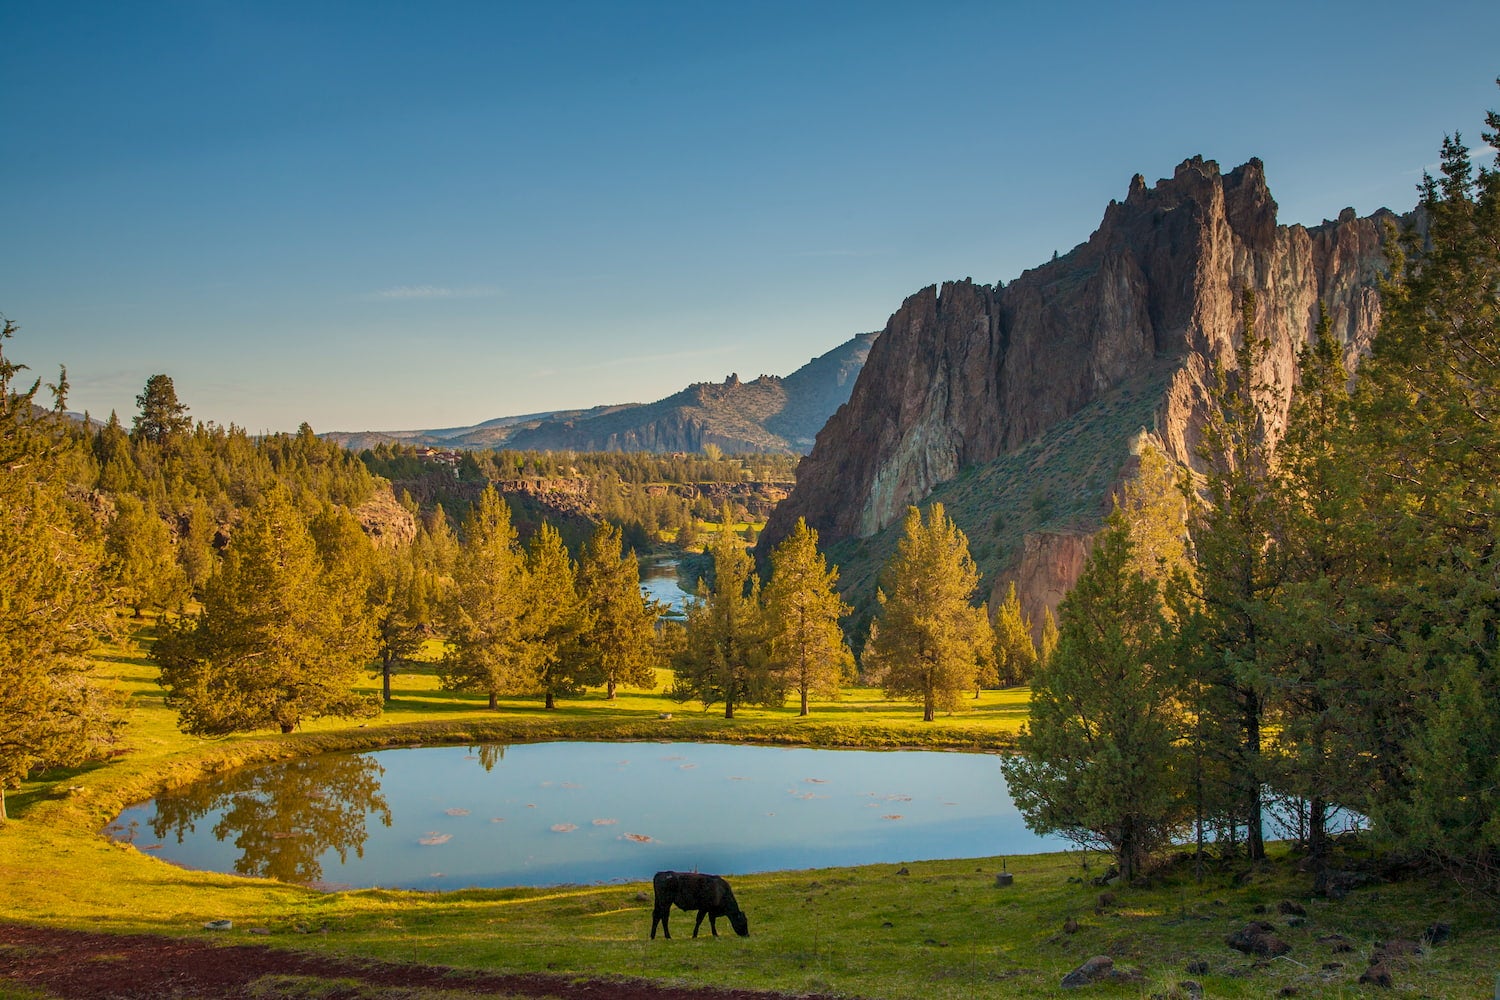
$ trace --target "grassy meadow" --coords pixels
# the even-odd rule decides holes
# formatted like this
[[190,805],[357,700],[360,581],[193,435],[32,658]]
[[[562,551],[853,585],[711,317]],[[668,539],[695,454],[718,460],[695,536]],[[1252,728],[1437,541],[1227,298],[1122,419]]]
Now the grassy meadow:
[[[211,937],[217,940],[486,970],[643,977],[671,982],[887,998],[1036,997],[1057,995],[1064,973],[1099,953],[1142,973],[1137,981],[1092,985],[1087,995],[1129,997],[1188,996],[1184,981],[1197,980],[1208,997],[1357,996],[1489,997],[1494,988],[1500,944],[1493,908],[1448,883],[1422,879],[1372,885],[1338,902],[1310,898],[1310,880],[1284,852],[1268,866],[1212,868],[1201,882],[1183,865],[1143,889],[1113,888],[1101,904],[1100,856],[1072,853],[1003,859],[1015,884],[997,888],[998,857],[738,876],[734,888],[751,921],[751,937],[690,938],[690,915],[677,914],[675,939],[649,941],[650,885],[419,892],[370,890],[324,893],[289,884],[180,869],[97,834],[125,805],[220,769],[309,753],[424,743],[518,742],[554,739],[709,740],[831,746],[1003,749],[1026,717],[1026,691],[985,692],[972,710],[923,725],[918,706],[883,701],[877,691],[859,689],[799,720],[794,709],[738,710],[736,720],[652,693],[625,692],[613,703],[596,692],[546,713],[535,700],[508,701],[490,713],[480,697],[444,693],[429,666],[398,674],[386,714],[365,724],[323,721],[290,736],[254,735],[209,741],[179,734],[136,635],[100,651],[101,666],[129,697],[128,724],[115,759],[83,770],[47,774],[7,797],[11,821],[0,829],[0,872],[6,919],[44,926]],[[1373,943],[1392,937],[1413,938],[1439,920],[1452,926],[1452,941],[1405,960],[1391,991],[1356,985]],[[1252,919],[1272,920],[1293,951],[1275,960],[1254,959],[1228,949],[1223,938]],[[1299,926],[1276,912],[1283,899],[1306,907]],[[234,930],[208,935],[204,922],[230,918]],[[1206,975],[1184,971],[1194,960],[1208,963]]]

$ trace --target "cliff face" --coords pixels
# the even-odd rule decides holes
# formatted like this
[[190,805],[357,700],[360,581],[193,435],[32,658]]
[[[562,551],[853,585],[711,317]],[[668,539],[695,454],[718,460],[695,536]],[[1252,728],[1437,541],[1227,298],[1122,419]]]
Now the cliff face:
[[[955,281],[921,290],[905,301],[876,341],[849,401],[828,422],[799,468],[797,487],[761,536],[764,553],[802,516],[828,541],[868,537],[899,521],[906,509],[965,471],[1014,453],[1093,404],[1101,405],[1151,373],[1154,432],[1172,458],[1191,465],[1204,411],[1206,377],[1216,359],[1232,360],[1243,288],[1256,292],[1259,331],[1271,343],[1261,377],[1289,389],[1296,383],[1296,353],[1314,328],[1322,301],[1351,362],[1368,347],[1379,319],[1376,280],[1382,268],[1383,217],[1356,218],[1351,210],[1315,228],[1281,226],[1258,159],[1224,175],[1214,162],[1193,158],[1150,189],[1137,174],[1124,201],[1111,203],[1097,232],[1075,250],[1000,287]],[[1025,552],[1057,553],[1039,537],[1009,554],[1005,575],[1023,581],[1041,571],[1027,563]],[[1072,584],[1049,569],[1041,587],[1055,596]],[[1097,527],[1103,509],[1090,522],[1046,526],[1074,533]],[[1123,463],[1128,439],[1140,426],[1120,426],[1117,445]],[[1285,423],[1285,400],[1267,419],[1277,431]],[[1037,594],[1027,603],[1056,605]]]

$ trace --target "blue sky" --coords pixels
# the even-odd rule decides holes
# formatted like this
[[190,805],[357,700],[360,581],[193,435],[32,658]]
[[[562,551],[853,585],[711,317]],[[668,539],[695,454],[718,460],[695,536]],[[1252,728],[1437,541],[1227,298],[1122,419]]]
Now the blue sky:
[[405,429],[463,425],[506,414],[658,398],[692,381],[788,372],[860,331],[879,329],[908,293],[945,278],[1005,279],[1085,240],[1137,171],[1153,182],[1196,153],[1231,167],[1259,155],[1285,222],[1316,223],[1346,207],[1408,209],[1446,131],[1478,143],[1484,109],[1500,106],[1500,3],[1458,0],[1431,11],[1406,3],[1111,4],[929,3],[430,3],[0,2],[0,221],[0,312],[22,326],[6,353],[49,381],[67,364],[74,408],[129,418],[147,377],[165,371],[196,418],[261,430]]

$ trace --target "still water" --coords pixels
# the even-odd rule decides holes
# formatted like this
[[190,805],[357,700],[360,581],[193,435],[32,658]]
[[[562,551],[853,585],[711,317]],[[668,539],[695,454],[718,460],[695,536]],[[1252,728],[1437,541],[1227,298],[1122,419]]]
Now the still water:
[[811,750],[682,743],[549,743],[505,746],[413,748],[309,758],[229,772],[124,811],[105,833],[179,865],[325,886],[445,889],[648,880],[657,869],[734,873],[1060,850],[1065,842],[1029,833],[1012,804],[996,756],[982,754]]
[[643,592],[648,599],[655,600],[666,606],[663,617],[680,619],[685,617],[687,600],[692,596],[681,589],[677,575],[678,562],[674,559],[657,557],[643,560],[641,564],[640,583]]

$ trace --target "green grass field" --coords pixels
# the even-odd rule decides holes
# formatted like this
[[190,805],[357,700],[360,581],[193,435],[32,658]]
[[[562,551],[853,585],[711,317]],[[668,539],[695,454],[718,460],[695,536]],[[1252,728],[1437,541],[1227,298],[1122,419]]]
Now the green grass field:
[[[1411,959],[1396,973],[1396,993],[1414,997],[1490,997],[1500,962],[1500,936],[1492,908],[1448,884],[1420,879],[1374,885],[1338,902],[1309,898],[1310,879],[1285,855],[1265,866],[1213,869],[1200,884],[1185,867],[1143,889],[1113,888],[1114,902],[1099,906],[1100,857],[1073,853],[1004,859],[1015,884],[997,888],[1001,859],[967,859],[739,876],[735,892],[751,920],[752,936],[690,939],[683,914],[674,940],[649,941],[650,885],[464,891],[438,894],[375,890],[323,893],[293,885],[179,869],[97,835],[123,806],[215,770],[300,754],[427,742],[518,742],[543,739],[710,740],[834,746],[1002,749],[1026,716],[1026,692],[985,692],[972,711],[921,724],[919,707],[882,701],[876,691],[858,690],[800,720],[793,709],[740,711],[735,721],[655,694],[627,693],[611,704],[595,693],[547,713],[534,701],[503,702],[499,712],[485,711],[481,698],[442,693],[430,668],[400,674],[387,714],[362,726],[325,720],[289,737],[259,735],[209,741],[181,735],[139,647],[131,639],[102,651],[101,664],[130,695],[130,715],[120,754],[107,764],[43,776],[7,798],[12,820],[0,830],[0,875],[7,919],[34,925],[199,936],[206,920],[231,918],[236,928],[214,939],[489,970],[644,977],[674,982],[876,997],[1056,996],[1062,975],[1091,955],[1104,954],[1143,973],[1139,982],[1090,986],[1089,996],[1171,997],[1183,980],[1196,979],[1210,997],[1268,997],[1290,987],[1297,996],[1348,997],[1391,993],[1355,984],[1372,944],[1389,937],[1415,937],[1435,921],[1452,925],[1453,941]],[[1254,960],[1226,947],[1225,935],[1266,912],[1293,951],[1275,960]],[[1308,913],[1299,927],[1276,913],[1281,900],[1298,900]],[[1208,974],[1188,975],[1190,961],[1207,961]],[[1342,935],[1354,950],[1341,952],[1331,935]],[[1063,933],[1069,917],[1081,925],[1075,934]]]

